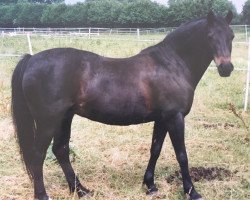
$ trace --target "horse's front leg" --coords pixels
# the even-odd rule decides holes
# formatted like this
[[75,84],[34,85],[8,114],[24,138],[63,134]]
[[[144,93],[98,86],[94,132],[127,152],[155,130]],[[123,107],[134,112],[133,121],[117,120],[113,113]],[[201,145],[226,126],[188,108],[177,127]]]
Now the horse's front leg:
[[153,193],[158,191],[157,187],[155,186],[154,179],[155,166],[158,158],[160,154],[165,137],[167,132],[166,128],[165,123],[158,121],[154,123],[154,127],[153,134],[151,149],[150,153],[151,153],[149,162],[144,176],[144,180],[143,183],[146,184],[146,185],[148,189],[147,194],[153,194]]
[[197,193],[191,180],[190,173],[189,175],[188,161],[185,144],[184,139],[184,126],[185,128],[184,122],[184,118],[183,114],[179,113],[172,118],[172,119],[168,121],[168,128],[170,137],[175,151],[176,157],[180,166],[183,181],[184,193],[189,194],[191,200],[196,200],[201,199],[201,195]]

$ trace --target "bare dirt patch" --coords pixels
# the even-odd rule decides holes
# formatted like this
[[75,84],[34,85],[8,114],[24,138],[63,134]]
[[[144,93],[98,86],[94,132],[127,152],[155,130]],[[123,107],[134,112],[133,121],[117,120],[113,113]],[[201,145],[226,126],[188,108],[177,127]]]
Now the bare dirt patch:
[[[194,182],[197,182],[201,180],[205,180],[209,181],[216,180],[221,180],[221,181],[229,178],[233,176],[233,174],[237,173],[237,171],[233,172],[230,171],[226,169],[219,167],[203,168],[205,167],[193,167],[191,168],[190,169],[190,173],[191,177]],[[180,171],[175,171],[175,172],[167,177],[166,180],[169,183],[182,180]]]
[[230,123],[225,122],[227,123],[204,123],[202,124],[205,129],[212,129],[225,128],[223,129],[227,130],[231,128],[241,128],[239,127],[241,126],[237,125]]

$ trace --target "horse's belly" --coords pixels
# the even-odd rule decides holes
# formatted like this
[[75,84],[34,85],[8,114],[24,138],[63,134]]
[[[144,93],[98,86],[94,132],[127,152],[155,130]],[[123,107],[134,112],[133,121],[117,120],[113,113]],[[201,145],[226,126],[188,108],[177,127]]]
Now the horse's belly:
[[89,115],[85,116],[82,116],[94,121],[110,125],[115,125],[124,126],[136,124],[146,123],[154,120],[153,119],[153,118],[148,117],[132,116],[126,116],[102,115]]
[[115,102],[111,102],[107,103],[103,102],[87,103],[81,107],[78,108],[76,114],[81,115],[79,116],[85,117],[91,120],[107,124],[114,125],[125,125],[136,124],[145,123],[153,120],[152,113],[147,110],[143,103],[133,104],[129,104],[132,103],[128,100],[129,101]]

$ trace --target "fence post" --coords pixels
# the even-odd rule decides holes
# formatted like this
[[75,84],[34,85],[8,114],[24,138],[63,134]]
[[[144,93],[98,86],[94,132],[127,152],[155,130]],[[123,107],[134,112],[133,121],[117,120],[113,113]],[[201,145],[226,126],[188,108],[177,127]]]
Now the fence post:
[[89,28],[89,39],[91,35],[91,28]]
[[250,77],[250,39],[249,37],[248,46],[248,68],[246,80],[246,87],[245,96],[244,109],[245,113],[247,111],[248,103],[249,92],[249,88],[250,80],[249,81]]
[[137,28],[137,39],[140,40],[140,30],[141,29]]
[[246,40],[246,44],[248,41],[248,28],[246,24],[245,27],[245,32]]
[[32,47],[30,38],[30,34],[28,33],[27,32],[27,37],[29,49],[30,54],[33,55]]

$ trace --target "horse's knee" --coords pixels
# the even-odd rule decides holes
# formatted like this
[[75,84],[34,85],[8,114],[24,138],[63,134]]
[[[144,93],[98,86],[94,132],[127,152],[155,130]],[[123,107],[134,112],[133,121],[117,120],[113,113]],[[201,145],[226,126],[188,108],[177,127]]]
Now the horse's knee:
[[33,151],[31,154],[31,158],[32,156],[31,160],[32,160],[30,164],[35,165],[33,166],[38,166],[43,165],[44,161],[46,157],[46,153],[47,149],[46,148],[42,149],[37,147],[35,147],[34,146]]
[[179,153],[181,154],[177,155],[177,159],[180,165],[183,166],[187,165],[188,161],[187,154],[185,153]]
[[158,158],[161,151],[162,146],[161,145],[157,143],[158,144],[153,144],[153,145],[150,151],[151,155],[152,156]]

